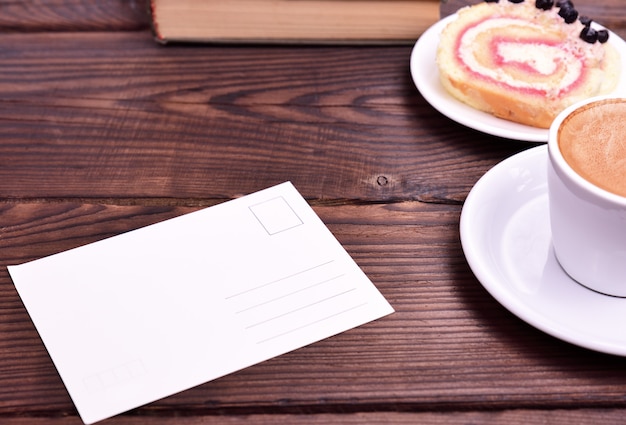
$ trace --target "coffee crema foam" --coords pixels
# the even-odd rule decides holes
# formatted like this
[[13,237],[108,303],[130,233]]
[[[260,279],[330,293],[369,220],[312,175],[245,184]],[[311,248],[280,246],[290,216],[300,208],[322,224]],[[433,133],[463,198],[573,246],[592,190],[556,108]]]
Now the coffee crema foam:
[[610,99],[591,103],[577,110],[567,117],[561,124],[558,131],[558,142],[560,150],[565,160],[575,172],[591,183],[609,192],[626,197],[626,99]]

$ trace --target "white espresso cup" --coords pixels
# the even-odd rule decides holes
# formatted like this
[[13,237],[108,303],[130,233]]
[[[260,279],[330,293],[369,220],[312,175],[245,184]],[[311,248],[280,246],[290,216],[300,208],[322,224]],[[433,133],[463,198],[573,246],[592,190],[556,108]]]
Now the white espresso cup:
[[583,286],[603,294],[626,298],[626,98],[606,97],[596,97],[576,104],[559,114],[549,130],[548,151],[548,187],[551,231],[554,251],[561,266],[569,276]]

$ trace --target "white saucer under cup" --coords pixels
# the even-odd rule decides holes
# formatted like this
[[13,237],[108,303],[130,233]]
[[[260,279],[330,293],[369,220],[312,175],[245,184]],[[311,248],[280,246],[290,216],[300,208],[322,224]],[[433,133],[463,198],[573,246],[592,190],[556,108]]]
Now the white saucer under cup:
[[556,259],[552,245],[547,186],[547,144],[522,151],[493,167],[474,185],[463,206],[460,222],[460,232],[462,247],[469,265],[479,281],[494,298],[512,313],[533,326],[557,338],[585,348],[615,355],[626,356],[626,330],[622,327],[626,320],[626,299],[603,295],[579,284],[565,273]]

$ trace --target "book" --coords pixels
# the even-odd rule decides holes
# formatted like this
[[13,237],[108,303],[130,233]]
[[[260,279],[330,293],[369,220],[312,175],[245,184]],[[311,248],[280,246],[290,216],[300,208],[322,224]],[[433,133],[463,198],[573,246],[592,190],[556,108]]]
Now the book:
[[162,43],[177,42],[213,42],[232,43],[236,42],[281,43],[336,43],[359,44],[396,43],[413,43],[429,27],[439,19],[440,2],[436,0],[150,0],[150,9],[152,25],[156,40]]

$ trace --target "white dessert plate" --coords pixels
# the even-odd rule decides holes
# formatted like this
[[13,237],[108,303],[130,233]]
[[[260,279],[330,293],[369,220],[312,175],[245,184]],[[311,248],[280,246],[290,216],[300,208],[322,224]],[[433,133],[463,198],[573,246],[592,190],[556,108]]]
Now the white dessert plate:
[[626,331],[623,326],[626,321],[626,299],[599,294],[582,286],[570,278],[558,264],[552,248],[549,220],[547,185],[547,145],[542,145],[525,151],[503,161],[486,173],[471,190],[462,209],[460,224],[460,232],[463,251],[472,270],[485,289],[508,310],[531,325],[561,340],[596,351],[622,356],[626,356]]
[[[449,118],[463,125],[485,133],[505,138],[531,142],[547,142],[548,130],[516,123],[501,119],[475,109],[457,100],[446,91],[439,81],[439,74],[436,62],[436,53],[441,32],[450,21],[456,19],[457,15],[453,14],[437,22],[422,34],[413,47],[410,59],[410,67],[412,78],[417,88],[425,99],[438,111]],[[622,61],[622,70],[626,70],[626,42],[610,30],[609,42],[619,51]],[[612,94],[617,95],[621,93],[626,94],[626,78],[621,78],[618,85]],[[594,23],[595,28],[604,28]]]

